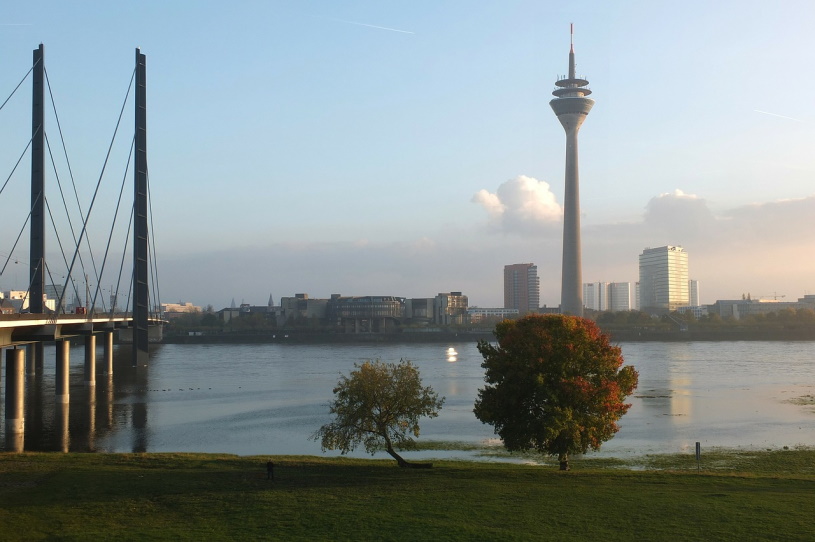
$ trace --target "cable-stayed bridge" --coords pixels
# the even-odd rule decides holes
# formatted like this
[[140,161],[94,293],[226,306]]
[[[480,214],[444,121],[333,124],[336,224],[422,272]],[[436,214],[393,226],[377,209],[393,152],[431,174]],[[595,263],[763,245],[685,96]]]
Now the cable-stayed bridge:
[[[69,404],[68,379],[70,339],[83,336],[85,344],[85,385],[95,387],[97,335],[103,338],[106,373],[113,374],[113,335],[115,331],[132,342],[132,364],[137,367],[148,363],[148,343],[162,335],[157,268],[155,262],[147,155],[146,57],[136,48],[135,64],[99,174],[92,179],[95,188],[84,206],[67,147],[54,97],[58,94],[48,78],[43,44],[33,51],[32,66],[0,105],[0,134],[28,134],[23,128],[3,122],[4,115],[22,100],[27,81],[31,86],[31,137],[21,137],[17,154],[7,154],[15,142],[7,136],[0,159],[0,175],[7,167],[8,171],[0,180],[0,284],[9,285],[13,272],[15,285],[0,302],[0,349],[5,351],[5,435],[23,435],[25,375],[43,370],[44,342],[56,343],[55,402]],[[102,208],[108,210],[109,224],[89,226]],[[119,193],[116,201],[107,201],[102,195],[115,179],[111,194]],[[115,164],[117,143],[126,158],[124,164]],[[127,104],[132,103],[132,133],[127,127]],[[104,247],[92,247],[92,239],[101,237]],[[20,267],[26,268],[23,285],[18,284]],[[125,195],[132,179],[132,206]],[[30,190],[25,164],[30,159]],[[54,246],[46,258],[46,246]],[[30,201],[21,195],[30,192]]]

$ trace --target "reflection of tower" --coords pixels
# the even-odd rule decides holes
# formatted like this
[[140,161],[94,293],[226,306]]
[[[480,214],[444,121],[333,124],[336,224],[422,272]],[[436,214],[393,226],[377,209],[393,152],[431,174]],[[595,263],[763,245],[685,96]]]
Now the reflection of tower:
[[566,152],[565,175],[563,252],[561,306],[561,312],[579,316],[583,316],[581,253],[579,203],[578,146],[577,136],[580,127],[594,104],[594,100],[587,98],[591,91],[587,87],[588,81],[575,75],[575,60],[572,40],[569,56],[569,75],[560,79],[555,83],[558,88],[553,91],[554,99],[550,101],[550,105],[564,128],[566,135]]

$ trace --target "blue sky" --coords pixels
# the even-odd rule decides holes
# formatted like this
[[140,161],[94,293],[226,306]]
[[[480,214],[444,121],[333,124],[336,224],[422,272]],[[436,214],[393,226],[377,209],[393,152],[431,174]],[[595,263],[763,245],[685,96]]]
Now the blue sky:
[[[330,2],[146,2],[142,5],[92,2],[5,6],[0,10],[0,94],[4,100],[30,67],[32,50],[44,42],[48,73],[82,204],[90,201],[133,68],[135,46],[148,56],[148,153],[162,299],[225,306],[232,300],[264,304],[270,294],[431,296],[442,291],[461,290],[480,306],[501,306],[503,264],[534,261],[539,267],[543,304],[559,302],[564,135],[548,104],[556,77],[566,71],[570,22],[574,22],[578,72],[588,77],[597,102],[580,133],[580,163],[585,281],[637,281],[637,256],[644,247],[680,243],[689,253],[692,276],[702,282],[702,300],[779,293],[791,298],[815,291],[815,246],[809,233],[815,211],[815,101],[808,98],[813,81],[815,5],[807,1],[584,2],[574,6],[549,1],[498,1]],[[0,171],[4,180],[28,140],[30,83],[0,113]],[[108,210],[115,202],[129,141],[114,147],[99,210],[92,220],[94,246],[104,245]],[[25,214],[0,217],[0,256],[7,255]],[[4,208],[28,198],[25,169],[0,197]],[[0,289],[19,287],[28,270],[11,269],[0,277]],[[122,131],[132,130],[132,108],[127,108]],[[58,136],[54,122],[46,121],[52,143]]]

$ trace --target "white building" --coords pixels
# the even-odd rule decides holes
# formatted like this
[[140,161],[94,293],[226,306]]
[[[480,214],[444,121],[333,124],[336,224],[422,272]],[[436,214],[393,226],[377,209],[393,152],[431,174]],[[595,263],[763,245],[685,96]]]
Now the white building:
[[631,310],[631,286],[629,282],[595,282],[595,283],[583,283],[583,299],[585,308],[597,311],[610,311],[614,312]]
[[608,285],[608,310],[614,312],[627,311],[631,310],[631,282],[613,282]]
[[673,311],[680,307],[689,306],[690,302],[688,287],[688,254],[681,246],[668,246],[654,248],[646,248],[639,257],[640,307],[645,312],[658,312]]
[[690,301],[690,305],[696,307],[701,305],[700,298],[699,281],[690,279],[688,282],[689,297]]
[[609,283],[605,282],[596,282],[592,283],[583,283],[583,298],[584,308],[599,311],[604,311],[608,310],[608,289]]

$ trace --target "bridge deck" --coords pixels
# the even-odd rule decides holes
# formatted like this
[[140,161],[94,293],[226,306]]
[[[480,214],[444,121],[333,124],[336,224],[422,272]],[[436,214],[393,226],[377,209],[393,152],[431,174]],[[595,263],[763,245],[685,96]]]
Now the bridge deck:
[[[131,314],[120,314],[93,315],[71,314],[54,315],[44,314],[22,314],[0,315],[0,348],[33,342],[51,341],[103,331],[112,331],[117,328],[131,326],[133,319]],[[152,318],[148,320],[151,325],[162,324],[163,320]]]

